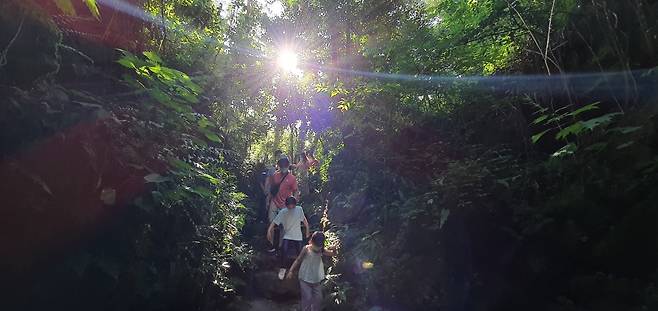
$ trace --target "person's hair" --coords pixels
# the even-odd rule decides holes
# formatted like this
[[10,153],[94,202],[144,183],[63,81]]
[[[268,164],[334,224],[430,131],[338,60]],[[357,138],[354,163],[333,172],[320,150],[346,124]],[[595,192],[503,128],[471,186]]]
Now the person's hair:
[[284,167],[289,167],[290,163],[290,162],[288,158],[282,158],[277,161],[278,166],[281,167],[286,168]]
[[277,150],[274,151],[274,153],[275,157],[281,155],[283,152],[282,151],[277,149]]
[[319,231],[315,231],[312,235],[310,239],[310,243],[321,248],[321,252],[324,252],[324,246],[325,236],[323,232]]
[[287,198],[286,197],[285,204],[287,206],[291,204],[296,205],[297,203],[297,201],[295,197],[291,196]]

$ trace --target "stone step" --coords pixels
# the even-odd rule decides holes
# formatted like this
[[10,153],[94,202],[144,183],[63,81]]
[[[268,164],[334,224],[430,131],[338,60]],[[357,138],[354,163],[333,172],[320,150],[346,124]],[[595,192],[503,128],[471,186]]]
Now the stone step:
[[269,299],[282,300],[288,300],[297,299],[300,297],[299,282],[296,278],[280,280],[278,278],[278,269],[276,270],[268,270],[256,272],[254,276],[254,282],[253,284],[255,291],[264,297]]
[[255,300],[240,301],[233,304],[229,306],[228,310],[233,311],[295,311],[300,310],[299,303],[297,302],[279,302],[267,299],[253,299]]

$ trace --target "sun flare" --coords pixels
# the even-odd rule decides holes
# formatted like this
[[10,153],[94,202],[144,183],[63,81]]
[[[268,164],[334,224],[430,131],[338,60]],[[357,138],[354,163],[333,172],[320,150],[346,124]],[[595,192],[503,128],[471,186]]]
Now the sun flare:
[[277,60],[277,64],[281,69],[285,71],[294,73],[299,71],[298,64],[298,57],[296,53],[290,50],[283,50],[279,52]]

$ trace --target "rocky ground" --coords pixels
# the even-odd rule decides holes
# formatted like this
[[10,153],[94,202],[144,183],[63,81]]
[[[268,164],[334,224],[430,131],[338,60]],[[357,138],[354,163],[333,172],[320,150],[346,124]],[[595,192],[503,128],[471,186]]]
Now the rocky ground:
[[244,296],[238,298],[228,309],[234,311],[263,311],[267,310],[278,311],[288,311],[299,310],[299,303],[300,297],[298,281],[295,279],[291,280],[287,279],[281,280],[278,279],[278,261],[276,255],[267,252],[268,244],[265,237],[265,224],[259,223],[251,227],[252,239],[251,244],[255,251],[254,269],[250,271]]

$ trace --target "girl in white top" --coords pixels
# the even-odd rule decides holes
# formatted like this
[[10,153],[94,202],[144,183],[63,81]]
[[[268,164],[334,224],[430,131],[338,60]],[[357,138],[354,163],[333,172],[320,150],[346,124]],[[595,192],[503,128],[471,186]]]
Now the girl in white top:
[[324,266],[322,260],[322,256],[334,256],[335,252],[324,248],[325,235],[321,232],[316,230],[311,237],[308,244],[303,249],[292,265],[286,277],[293,278],[295,271],[299,268],[299,277],[301,296],[301,303],[302,311],[321,311],[322,295],[321,282],[325,279]]

